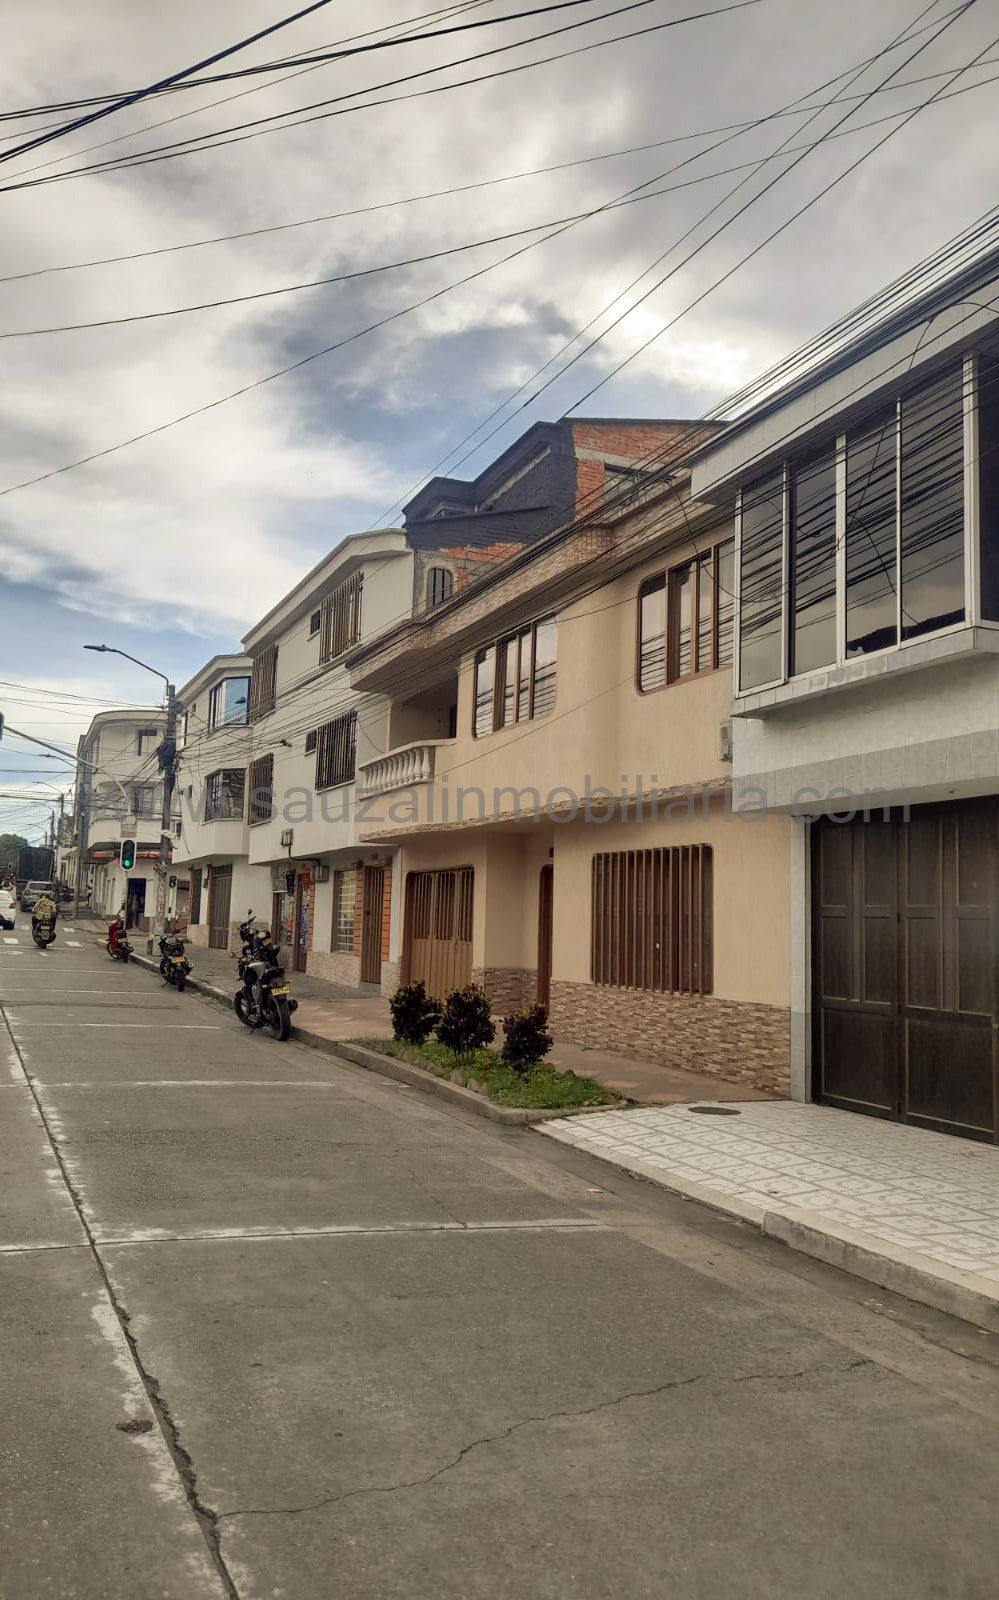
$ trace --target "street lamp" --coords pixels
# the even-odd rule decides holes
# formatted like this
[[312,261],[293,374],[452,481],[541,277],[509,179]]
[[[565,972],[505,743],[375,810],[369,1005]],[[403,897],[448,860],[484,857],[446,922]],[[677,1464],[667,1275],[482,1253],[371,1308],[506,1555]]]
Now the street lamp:
[[163,789],[158,877],[153,932],[148,949],[152,953],[153,941],[165,932],[168,869],[172,852],[171,829],[172,803],[176,772],[176,742],[177,710],[175,689],[167,675],[119,648],[103,644],[83,646],[88,650],[98,653],[111,653],[118,654],[163,680],[166,687],[167,721],[160,766],[163,773]]

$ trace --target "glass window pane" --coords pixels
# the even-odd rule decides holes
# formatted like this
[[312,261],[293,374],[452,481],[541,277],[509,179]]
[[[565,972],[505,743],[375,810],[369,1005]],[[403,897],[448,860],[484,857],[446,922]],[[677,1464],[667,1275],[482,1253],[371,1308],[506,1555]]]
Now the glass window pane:
[[519,647],[519,674],[517,698],[517,721],[528,720],[530,713],[530,693],[532,646],[532,633],[529,629],[520,634]]
[[660,577],[643,586],[640,596],[639,688],[644,692],[661,688],[665,682],[665,577]]
[[728,541],[717,549],[716,603],[718,615],[717,628],[717,663],[721,665],[732,661],[734,646],[734,604],[735,580],[734,541]]
[[490,733],[493,729],[493,704],[495,657],[495,647],[489,647],[476,662],[474,730],[476,737]]
[[783,470],[745,489],[743,493],[741,562],[740,659],[740,687],[744,690],[782,678],[781,641],[783,570]]
[[836,662],[836,460],[832,448],[825,455],[793,469],[791,476],[791,535],[793,602],[791,617],[792,673],[802,673]]
[[901,497],[902,639],[917,637],[960,622],[964,617],[964,527],[963,376],[959,364],[901,403]]
[[500,726],[505,727],[513,725],[515,718],[518,681],[518,638],[514,638],[504,641],[500,648],[502,661],[503,691],[500,719]]
[[981,353],[977,360],[978,440],[978,485],[980,528],[981,593],[982,616],[987,620],[999,621],[999,354],[995,350]]
[[670,677],[676,679],[688,676],[692,670],[691,600],[692,578],[692,568],[688,566],[670,573],[671,601]]
[[876,651],[897,643],[896,595],[896,417],[894,408],[847,442],[846,560],[847,656],[855,656]]
[[697,561],[697,654],[694,670],[703,671],[714,666],[713,630],[714,586],[713,556],[709,552]]
[[537,624],[535,631],[534,670],[532,716],[545,715],[555,706],[556,694],[557,624],[553,617]]

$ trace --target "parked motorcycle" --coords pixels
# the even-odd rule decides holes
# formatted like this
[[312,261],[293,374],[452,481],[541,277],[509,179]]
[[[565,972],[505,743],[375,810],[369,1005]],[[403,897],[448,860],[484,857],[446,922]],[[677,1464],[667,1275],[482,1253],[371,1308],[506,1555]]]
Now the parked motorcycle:
[[192,970],[191,964],[186,959],[183,940],[176,933],[168,933],[159,939],[160,959],[159,971],[165,981],[176,986],[179,992],[184,992],[187,976]]
[[109,925],[106,946],[108,952],[114,959],[127,962],[131,954],[131,947],[124,930],[124,926],[120,917],[116,917]]
[[32,937],[37,947],[43,950],[53,943],[56,937],[56,928],[55,917],[52,912],[44,910],[39,914],[32,916]]
[[241,1022],[252,1030],[268,1028],[276,1040],[283,1041],[288,1039],[291,1029],[291,1015],[298,1003],[291,997],[280,962],[280,953],[268,929],[256,929],[252,910],[240,927],[242,952],[238,960],[238,972],[241,984],[234,997],[234,1009]]

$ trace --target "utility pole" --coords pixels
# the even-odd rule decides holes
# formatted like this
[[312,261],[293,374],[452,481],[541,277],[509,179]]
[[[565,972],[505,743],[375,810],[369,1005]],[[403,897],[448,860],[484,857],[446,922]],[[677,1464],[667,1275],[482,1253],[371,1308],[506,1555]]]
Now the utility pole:
[[90,765],[86,760],[81,758],[78,768],[76,798],[76,808],[77,812],[74,914],[74,919],[79,917],[82,880],[85,862],[89,846],[89,779]]
[[166,685],[167,717],[165,736],[158,753],[163,780],[162,795],[160,848],[157,877],[156,906],[153,933],[153,940],[163,936],[166,930],[167,891],[169,870],[172,854],[172,802],[176,778],[177,752],[176,738],[177,728],[177,703],[174,685],[168,681]]

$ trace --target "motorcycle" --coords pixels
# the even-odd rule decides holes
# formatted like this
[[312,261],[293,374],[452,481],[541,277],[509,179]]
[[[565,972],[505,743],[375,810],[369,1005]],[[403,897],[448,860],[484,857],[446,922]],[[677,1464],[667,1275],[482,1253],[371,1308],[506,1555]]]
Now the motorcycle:
[[192,970],[191,964],[187,961],[184,951],[184,941],[175,933],[168,933],[159,939],[160,959],[159,971],[165,981],[176,986],[179,992],[184,992],[187,976]]
[[40,916],[32,918],[32,938],[39,949],[44,950],[55,941],[56,933],[55,920],[49,913],[44,913]]
[[109,925],[106,947],[112,958],[127,963],[131,954],[131,947],[127,937],[120,917],[116,917]]
[[280,954],[268,929],[256,930],[252,910],[239,930],[242,942],[242,952],[238,960],[238,973],[241,984],[234,997],[234,1009],[241,1022],[253,1031],[266,1027],[281,1043],[289,1038],[291,1030],[291,1015],[297,1007],[297,1001],[292,998],[280,962]]

